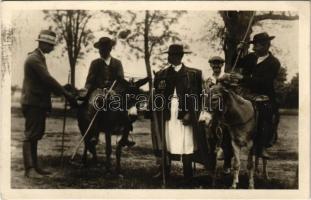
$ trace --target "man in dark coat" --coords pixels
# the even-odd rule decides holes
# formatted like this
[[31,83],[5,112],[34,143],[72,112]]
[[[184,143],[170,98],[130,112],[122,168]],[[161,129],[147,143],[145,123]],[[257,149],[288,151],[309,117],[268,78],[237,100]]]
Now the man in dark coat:
[[[85,93],[90,95],[95,89],[100,88],[110,88],[113,82],[119,78],[123,79],[124,77],[123,67],[121,61],[115,58],[110,55],[112,48],[115,44],[115,41],[107,37],[102,37],[94,45],[95,48],[99,49],[100,58],[98,58],[92,61],[88,74],[85,85],[86,92]],[[123,146],[127,146],[131,147],[135,145],[135,142],[128,140],[128,133],[125,133],[119,142]],[[99,131],[97,131],[92,139],[95,144],[98,140]],[[126,115],[128,113],[123,113]]]
[[51,109],[51,92],[52,92],[58,95],[63,95],[68,99],[71,104],[76,104],[74,97],[70,94],[52,77],[48,71],[44,54],[50,53],[54,48],[56,38],[56,34],[54,32],[47,30],[41,31],[37,40],[39,43],[38,48],[33,51],[34,52],[29,53],[24,66],[24,76],[21,101],[22,109],[25,119],[25,138],[23,142],[23,154],[25,170],[25,177],[41,177],[50,173],[39,167],[37,160],[37,149],[38,141],[43,137],[45,129],[45,123],[47,114]]
[[[269,50],[271,44],[271,40],[275,37],[274,36],[270,36],[265,32],[254,35],[253,40],[249,43],[253,44],[253,48],[254,52],[249,54],[245,56],[239,61],[237,66],[240,70],[242,75],[238,74],[231,74],[231,79],[239,79],[242,87],[244,87],[245,91],[242,95],[253,102],[263,102],[268,100],[268,104],[259,103],[260,107],[262,107],[262,105],[266,105],[264,109],[263,114],[264,119],[268,124],[268,131],[264,131],[264,133],[257,133],[255,140],[255,143],[257,143],[257,154],[263,157],[268,158],[269,156],[265,148],[271,147],[275,141],[276,135],[276,129],[278,121],[278,108],[276,100],[274,86],[274,82],[277,76],[278,72],[280,68],[280,63],[278,59],[272,55],[272,54]],[[268,99],[264,98],[268,96]],[[257,126],[261,126],[260,124]]]
[[[196,132],[196,127],[201,107],[202,79],[202,73],[200,70],[188,67],[181,62],[184,54],[189,52],[184,52],[182,45],[172,44],[167,52],[169,65],[168,67],[156,73],[154,83],[154,99],[153,109],[158,110],[159,122],[160,130],[163,130],[165,134],[165,145],[170,158],[166,168],[167,174],[170,170],[170,159],[175,157],[182,160],[184,177],[188,180],[193,176],[192,164],[193,154],[197,149]],[[157,136],[158,141],[158,145],[162,143],[161,136]],[[160,149],[155,149],[156,155],[161,155]]]

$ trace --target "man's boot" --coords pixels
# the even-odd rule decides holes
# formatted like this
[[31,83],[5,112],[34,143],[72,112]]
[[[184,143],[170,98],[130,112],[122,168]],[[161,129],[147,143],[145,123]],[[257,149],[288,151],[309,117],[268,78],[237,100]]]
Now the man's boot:
[[35,142],[31,142],[31,149],[33,161],[36,172],[42,175],[47,175],[51,174],[50,172],[46,171],[39,167],[38,161],[37,150],[38,141],[33,141]]
[[24,164],[25,172],[25,176],[29,178],[42,178],[43,176],[37,172],[36,172],[34,164],[33,154],[32,153],[31,142],[29,141],[24,141],[23,144],[23,154]]
[[183,155],[182,157],[183,167],[183,171],[184,177],[187,182],[191,180],[193,176],[192,161],[192,154],[188,155]]

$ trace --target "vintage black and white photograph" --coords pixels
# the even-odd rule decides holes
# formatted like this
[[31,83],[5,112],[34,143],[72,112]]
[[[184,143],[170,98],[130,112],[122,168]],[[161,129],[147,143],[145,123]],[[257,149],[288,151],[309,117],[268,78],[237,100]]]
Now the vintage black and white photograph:
[[202,9],[179,8],[177,2],[166,9],[149,6],[130,9],[99,5],[91,8],[49,7],[11,9],[1,31],[2,41],[2,78],[5,79],[5,71],[9,73],[10,87],[10,123],[8,138],[9,179],[11,189],[165,189],[188,189],[204,191],[223,189],[230,191],[237,189],[274,191],[285,190],[297,191],[301,188],[299,179],[304,177],[299,170],[301,160],[308,159],[308,151],[301,155],[300,136],[306,138],[310,130],[298,131],[305,125],[300,123],[302,99],[309,99],[309,91],[301,91],[301,72],[310,66],[302,65],[301,58],[301,19],[309,15],[297,9],[273,9],[273,7],[241,9],[232,6],[228,9],[209,9],[209,4],[205,3]]

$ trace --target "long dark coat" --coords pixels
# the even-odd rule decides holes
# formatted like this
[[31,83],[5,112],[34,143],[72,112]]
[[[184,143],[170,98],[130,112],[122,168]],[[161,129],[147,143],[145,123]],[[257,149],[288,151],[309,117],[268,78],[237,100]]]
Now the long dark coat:
[[161,156],[161,152],[162,148],[161,146],[162,142],[161,135],[162,125],[165,126],[165,121],[170,120],[170,96],[173,95],[174,89],[176,86],[176,91],[179,98],[179,106],[178,119],[182,120],[185,114],[189,113],[191,121],[191,124],[193,128],[194,138],[198,146],[198,152],[194,153],[201,158],[197,158],[202,161],[201,156],[205,151],[206,145],[201,143],[206,140],[205,139],[204,131],[199,131],[198,120],[199,114],[202,107],[201,102],[202,104],[202,73],[200,70],[192,68],[182,65],[182,67],[177,73],[171,66],[156,73],[154,80],[153,104],[151,101],[150,104],[150,109],[161,106],[161,100],[157,97],[162,96],[164,99],[163,110],[158,110],[156,111],[158,118],[160,133],[153,131],[152,134],[152,140],[153,144],[154,152],[156,156]]
[[255,93],[261,95],[267,95],[270,99],[273,104],[276,104],[275,95],[274,82],[277,76],[278,72],[280,68],[280,61],[269,52],[269,56],[263,61],[257,64],[257,57],[255,53],[251,53],[242,58],[238,63],[237,67],[241,69],[243,76],[241,83],[243,87],[248,88],[250,92]]

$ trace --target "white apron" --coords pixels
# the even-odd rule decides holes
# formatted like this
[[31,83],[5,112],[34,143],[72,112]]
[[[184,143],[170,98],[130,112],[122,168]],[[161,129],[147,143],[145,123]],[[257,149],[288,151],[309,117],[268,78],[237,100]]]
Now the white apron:
[[170,120],[166,121],[165,124],[165,131],[166,143],[167,151],[172,154],[193,154],[196,149],[196,147],[193,136],[193,129],[191,125],[183,125],[182,120],[177,119],[178,115],[178,100],[176,90],[176,88],[175,88],[173,97],[171,101],[171,115]]

